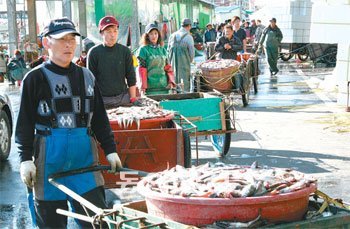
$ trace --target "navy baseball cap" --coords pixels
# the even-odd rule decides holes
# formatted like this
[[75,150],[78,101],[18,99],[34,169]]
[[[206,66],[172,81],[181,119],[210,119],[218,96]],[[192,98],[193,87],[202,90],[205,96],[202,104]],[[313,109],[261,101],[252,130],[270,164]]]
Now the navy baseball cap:
[[49,36],[55,39],[59,39],[68,34],[73,34],[79,36],[80,36],[80,33],[76,31],[74,23],[70,20],[68,18],[64,17],[65,18],[60,18],[51,20],[45,27],[42,33],[43,36]]

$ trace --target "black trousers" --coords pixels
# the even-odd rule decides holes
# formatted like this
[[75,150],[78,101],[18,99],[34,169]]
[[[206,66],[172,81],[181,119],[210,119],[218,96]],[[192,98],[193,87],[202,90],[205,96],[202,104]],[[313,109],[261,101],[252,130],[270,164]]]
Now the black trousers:
[[[67,217],[56,213],[56,209],[61,208],[59,209],[68,210],[68,203],[66,200],[54,201],[43,201],[35,199],[35,209],[37,226],[40,228],[67,228]],[[83,198],[89,201],[96,206],[106,210],[107,206],[105,200],[105,196],[104,187],[100,186],[82,195]],[[74,212],[80,214],[87,215],[86,214],[80,203],[74,200],[69,200]],[[81,228],[92,228],[92,225],[89,223],[84,221],[76,220]],[[89,210],[88,210],[90,217],[95,214]],[[104,228],[108,228],[107,225],[103,225]]]

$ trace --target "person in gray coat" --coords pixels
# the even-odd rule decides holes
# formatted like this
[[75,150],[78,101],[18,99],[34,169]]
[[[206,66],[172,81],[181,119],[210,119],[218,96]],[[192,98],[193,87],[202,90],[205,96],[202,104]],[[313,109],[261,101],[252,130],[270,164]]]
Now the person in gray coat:
[[261,25],[261,20],[259,19],[257,20],[256,21],[256,27],[257,25],[254,35],[254,41],[253,46],[254,50],[257,50],[259,43],[260,40],[263,32],[265,28],[265,27],[262,23]]
[[195,53],[194,46],[194,41],[190,33],[192,23],[190,19],[187,18],[182,21],[182,27],[177,31],[170,36],[168,43],[168,58],[169,62],[174,69],[175,77],[175,81],[177,85],[183,82],[183,90],[189,93],[191,82],[191,68],[190,66],[194,58]]

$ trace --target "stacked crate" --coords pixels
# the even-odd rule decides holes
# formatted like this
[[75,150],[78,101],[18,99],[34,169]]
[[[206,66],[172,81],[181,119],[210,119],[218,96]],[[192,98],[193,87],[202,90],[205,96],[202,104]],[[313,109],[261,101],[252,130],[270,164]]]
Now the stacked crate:
[[263,24],[266,26],[269,25],[269,20],[274,16],[277,20],[277,25],[281,30],[283,34],[283,43],[308,43],[310,36],[311,16],[313,4],[311,0],[288,0],[290,1],[282,0],[271,0],[268,5],[261,10],[252,15],[252,18],[257,19],[261,19]]
[[350,28],[350,19],[349,15],[350,9],[350,1],[329,0],[328,2],[322,1],[316,2],[313,8],[311,29],[310,42],[327,43],[338,43],[337,59],[336,68],[334,72],[336,83],[338,86],[338,96],[337,100],[339,104],[346,105],[348,98],[348,83],[350,80],[350,44],[349,40]]

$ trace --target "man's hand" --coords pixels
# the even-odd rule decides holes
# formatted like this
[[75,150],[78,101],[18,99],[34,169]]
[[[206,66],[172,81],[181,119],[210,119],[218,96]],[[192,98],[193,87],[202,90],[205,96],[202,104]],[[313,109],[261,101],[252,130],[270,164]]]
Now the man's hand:
[[261,44],[259,44],[257,50],[257,54],[260,55],[261,55],[263,47],[263,45]]
[[24,183],[29,187],[33,188],[35,181],[36,183],[36,167],[33,161],[23,161],[25,162],[21,162],[20,168],[20,172],[21,178],[23,182]]
[[224,45],[224,47],[226,50],[231,49],[231,47],[228,43]]
[[108,154],[106,157],[111,166],[111,171],[109,172],[114,173],[115,173],[121,168],[123,168],[121,161],[117,153],[115,152]]

